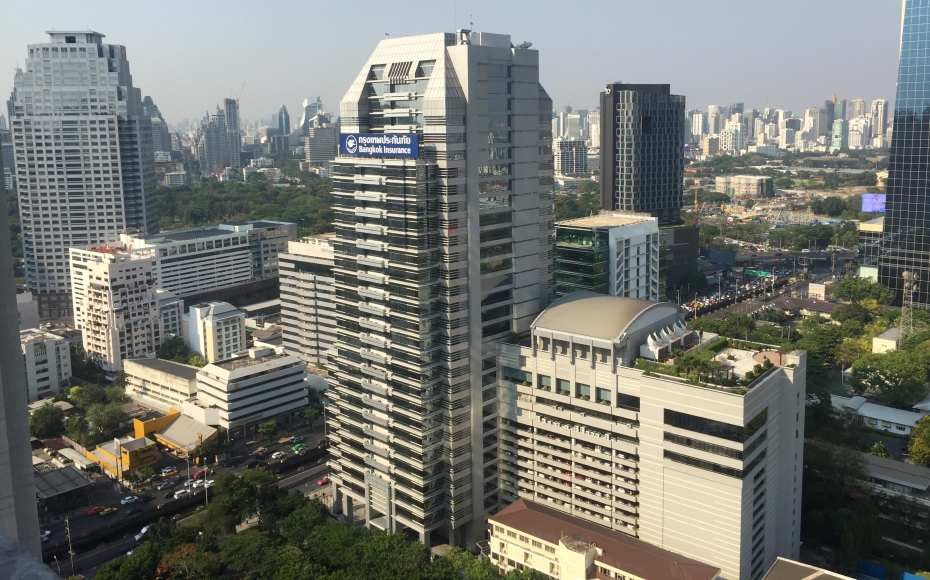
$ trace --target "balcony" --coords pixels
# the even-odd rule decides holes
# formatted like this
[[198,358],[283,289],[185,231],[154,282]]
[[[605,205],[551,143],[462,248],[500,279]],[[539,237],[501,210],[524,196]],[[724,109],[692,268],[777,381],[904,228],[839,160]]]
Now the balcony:
[[371,438],[379,440],[383,442],[387,443],[391,441],[391,437],[389,434],[379,431],[365,425],[362,430],[365,435]]
[[390,453],[388,449],[379,446],[373,443],[373,440],[364,440],[363,447],[367,450],[388,460]]
[[386,427],[390,427],[391,423],[390,419],[381,416],[374,413],[367,409],[364,409],[362,413],[363,418],[374,423]]

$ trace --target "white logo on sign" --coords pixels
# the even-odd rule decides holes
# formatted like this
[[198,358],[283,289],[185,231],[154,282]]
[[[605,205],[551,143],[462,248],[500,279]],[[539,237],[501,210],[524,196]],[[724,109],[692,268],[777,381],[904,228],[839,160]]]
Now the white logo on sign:
[[346,139],[345,143],[346,149],[350,154],[356,153],[357,149],[357,138],[353,135],[349,135]]

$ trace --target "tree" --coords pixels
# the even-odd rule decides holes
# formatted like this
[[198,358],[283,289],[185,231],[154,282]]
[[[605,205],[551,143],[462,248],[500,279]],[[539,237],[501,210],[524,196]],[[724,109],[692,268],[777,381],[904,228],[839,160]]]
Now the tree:
[[315,421],[319,414],[319,408],[308,406],[303,409],[303,416],[308,422],[311,426]]
[[202,356],[198,353],[191,353],[186,361],[188,365],[198,367],[205,367],[206,363]]
[[867,392],[883,394],[893,405],[902,406],[922,396],[926,392],[927,378],[927,369],[922,359],[907,351],[892,351],[886,353],[865,355],[853,364],[850,385],[853,391],[860,395]]
[[86,421],[83,416],[76,414],[68,417],[65,423],[65,430],[69,438],[80,443],[80,444],[86,447],[90,444],[89,443],[85,444],[87,441],[88,431]]
[[857,303],[852,303],[839,306],[831,313],[831,320],[842,323],[848,320],[854,320],[861,324],[865,324],[870,321],[871,316],[868,310],[864,307]]
[[840,300],[852,302],[858,302],[865,299],[870,298],[874,299],[879,305],[890,305],[894,298],[894,292],[890,289],[882,285],[865,278],[847,277],[835,286],[833,293],[834,297]]
[[87,409],[94,405],[107,403],[107,393],[105,389],[99,385],[95,384],[89,384],[84,386],[78,386],[72,387],[69,391],[69,399],[73,405],[87,411]]
[[88,408],[86,415],[86,419],[91,428],[90,432],[98,441],[109,438],[119,430],[121,425],[129,421],[129,416],[124,409],[122,404],[118,403],[111,403],[107,404],[95,404]]
[[868,341],[856,338],[848,338],[836,346],[834,357],[835,361],[844,369],[849,368],[858,360],[867,354],[871,353],[871,346]]
[[891,457],[882,441],[876,441],[870,449],[869,453],[878,457],[887,458]]
[[157,353],[158,358],[178,362],[183,364],[187,364],[191,354],[190,349],[181,337],[172,337],[165,340],[162,344]]
[[271,437],[276,433],[278,429],[278,425],[276,421],[272,420],[259,424],[258,428],[258,432],[262,435],[266,437]]
[[125,389],[128,384],[128,377],[125,371],[120,371],[116,372],[112,383],[113,387],[120,389]]
[[911,435],[908,447],[908,452],[915,464],[930,468],[930,416],[926,416],[917,421]]
[[29,419],[30,434],[34,437],[41,439],[56,437],[65,431],[64,414],[60,408],[49,402],[33,412]]

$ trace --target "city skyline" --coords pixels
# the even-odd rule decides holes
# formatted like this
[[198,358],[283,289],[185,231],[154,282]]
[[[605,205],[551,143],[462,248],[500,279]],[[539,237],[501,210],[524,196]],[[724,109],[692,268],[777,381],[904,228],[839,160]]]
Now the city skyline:
[[[23,66],[26,55],[22,48],[51,29],[89,28],[109,35],[104,41],[127,45],[137,84],[155,99],[169,124],[185,119],[197,120],[222,97],[236,97],[243,83],[241,118],[257,121],[284,104],[294,110],[305,98],[320,95],[324,103],[336,104],[351,82],[351,65],[364,59],[386,34],[397,37],[458,28],[511,33],[516,40],[533,42],[542,55],[541,78],[558,109],[568,104],[577,109],[595,109],[598,94],[607,82],[670,83],[673,93],[686,95],[688,109],[740,101],[753,108],[785,108],[798,112],[835,93],[842,98],[893,99],[900,30],[900,6],[877,0],[852,0],[840,11],[790,0],[777,11],[762,11],[726,1],[696,5],[675,0],[657,8],[653,5],[616,6],[599,2],[590,3],[588,11],[578,13],[579,26],[565,27],[563,18],[546,18],[559,7],[529,11],[516,4],[498,5],[483,1],[464,6],[415,2],[411,8],[422,16],[413,25],[401,15],[389,15],[356,23],[350,40],[339,27],[306,27],[300,18],[280,18],[277,35],[299,38],[288,51],[255,48],[277,44],[250,40],[252,18],[240,18],[246,11],[213,2],[182,6],[190,22],[207,16],[225,23],[180,42],[165,42],[174,35],[183,36],[182,25],[152,28],[144,17],[132,18],[135,7],[103,8],[90,21],[80,7],[61,3],[42,15],[19,10],[8,15],[9,31],[0,50],[0,93],[9,94],[17,61]],[[828,20],[832,30],[860,30],[862,42],[844,44],[842,57],[832,58],[833,67],[826,76],[823,66],[804,67],[813,52],[830,61],[833,53],[830,36],[819,33]],[[722,26],[745,31],[756,23],[761,36],[751,36],[759,50],[733,50],[733,42],[750,49],[737,35],[710,34]],[[787,44],[763,40],[780,29],[806,41]],[[299,13],[301,6],[293,1],[274,4],[275,13]],[[664,32],[664,42],[626,55],[623,46],[642,46]],[[333,23],[348,17],[338,5],[329,11]],[[212,60],[220,53],[238,66],[217,66]],[[677,55],[704,55],[705,63],[695,58],[679,59]],[[317,58],[318,54],[333,55],[333,46],[339,46],[338,57]],[[616,50],[615,59],[596,57]],[[184,66],[164,66],[170,61],[183,62]],[[732,77],[732,83],[720,83],[720,77]],[[715,62],[725,55],[727,66]]]

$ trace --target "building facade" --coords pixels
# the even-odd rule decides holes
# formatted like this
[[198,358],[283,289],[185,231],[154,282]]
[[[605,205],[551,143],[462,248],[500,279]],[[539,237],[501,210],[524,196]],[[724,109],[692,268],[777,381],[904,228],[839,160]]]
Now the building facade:
[[180,409],[185,401],[197,394],[197,367],[157,358],[125,360],[122,367],[127,379],[126,394],[133,398],[165,410],[172,408]]
[[241,141],[238,99],[226,98],[223,103],[224,105],[224,115],[226,140],[227,164],[223,166],[237,170],[242,167],[241,160]]
[[916,277],[916,287],[912,298],[915,308],[930,308],[930,204],[924,187],[930,176],[930,169],[921,159],[930,153],[930,129],[927,125],[928,107],[930,103],[930,80],[913,73],[930,63],[930,48],[924,39],[930,31],[930,5],[920,0],[906,0],[904,10],[900,60],[888,173],[886,185],[887,199],[879,269],[879,282],[893,289],[899,302],[903,297],[904,289],[903,273],[908,272]]
[[554,140],[554,168],[556,173],[567,175],[586,175],[588,172],[588,152],[587,141],[582,139],[568,138],[560,138]]
[[453,545],[474,545],[485,537],[485,512],[497,508],[495,406],[485,403],[495,362],[496,341],[526,329],[550,297],[553,214],[551,135],[552,102],[540,84],[538,52],[512,45],[509,35],[462,31],[382,40],[340,103],[343,136],[357,134],[405,133],[419,140],[407,157],[362,157],[344,149],[333,166],[335,205],[334,275],[337,328],[337,357],[329,390],[335,496],[349,514],[353,501],[364,504],[369,525],[393,531],[410,529],[429,545],[434,529]]
[[333,247],[334,237],[331,233],[289,242],[287,252],[279,255],[282,340],[286,351],[299,357],[308,363],[314,364],[324,362],[328,351],[334,348],[336,341],[336,329],[333,274],[334,256]]
[[160,324],[153,259],[131,259],[120,252],[102,247],[92,251],[71,249],[71,285],[73,292],[75,328],[82,331],[83,347],[88,356],[97,359],[104,371],[113,373],[122,370],[122,360],[154,355],[161,342],[156,342],[156,332]]
[[719,176],[715,178],[715,191],[719,193],[724,193],[735,199],[741,199],[771,197],[774,196],[773,178],[770,176],[752,176],[738,175],[736,176]]
[[37,297],[42,319],[71,315],[70,280],[67,248],[116,241],[120,231],[134,230],[152,234],[158,226],[150,119],[143,112],[141,92],[133,86],[125,46],[104,44],[102,34],[91,31],[51,31],[48,43],[29,45],[25,71],[17,77],[12,124],[27,286]]
[[279,354],[269,348],[252,349],[242,356],[207,365],[197,372],[197,399],[204,405],[212,407],[218,411],[218,424],[228,430],[233,438],[256,435],[258,424],[272,420],[282,423],[290,423],[298,418],[302,408],[307,405],[305,363],[295,356]]
[[59,336],[33,328],[20,331],[20,342],[25,366],[28,401],[31,403],[43,398],[53,397],[59,393],[61,388],[68,385],[71,374],[71,367],[69,343]]
[[556,223],[555,279],[557,296],[583,290],[600,293],[656,301],[663,300],[665,296],[665,277],[661,240],[656,217],[606,212],[602,215],[574,219]]
[[679,224],[682,201],[682,188],[684,169],[684,128],[685,96],[670,94],[670,85],[621,84],[617,83],[608,86],[601,94],[601,151],[600,176],[602,209],[642,213],[647,213],[658,219],[660,225]]
[[857,223],[857,227],[859,234],[858,253],[859,277],[870,279],[875,282],[879,282],[879,266],[882,249],[884,229],[884,216],[871,220]]
[[[719,339],[685,329],[683,315],[675,305],[578,292],[558,299],[534,321],[530,337],[518,345],[500,344],[501,489],[506,500],[527,499],[671,551],[721,568],[721,578],[759,580],[778,555],[797,558],[800,546],[801,467],[803,463],[806,357],[804,351],[759,353],[731,348],[714,357],[726,366],[725,376],[740,380],[766,357],[775,364],[733,387],[703,381],[696,383],[661,373],[671,351],[726,347]],[[640,357],[653,361],[650,374],[634,366]]]
[[201,355],[206,364],[228,359],[245,351],[246,344],[245,321],[245,314],[229,303],[214,301],[190,306],[188,313],[182,316],[182,333],[191,351]]

